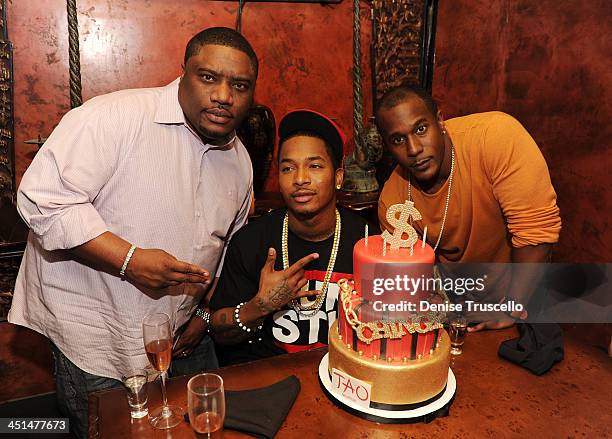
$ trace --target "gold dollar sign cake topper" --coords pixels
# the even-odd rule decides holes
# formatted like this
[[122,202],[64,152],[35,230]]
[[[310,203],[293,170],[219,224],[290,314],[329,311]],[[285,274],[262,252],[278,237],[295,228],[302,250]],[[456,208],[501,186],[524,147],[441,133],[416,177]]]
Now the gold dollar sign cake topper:
[[[386,218],[389,223],[394,226],[394,232],[392,236],[386,229],[382,234],[383,239],[390,244],[391,249],[397,250],[401,247],[412,247],[418,239],[417,233],[410,223],[409,219],[418,220],[422,219],[420,212],[414,207],[414,203],[410,201],[406,201],[402,204],[396,204],[389,207],[386,214]],[[408,235],[408,239],[401,239],[404,234]],[[399,218],[396,216],[399,211]]]

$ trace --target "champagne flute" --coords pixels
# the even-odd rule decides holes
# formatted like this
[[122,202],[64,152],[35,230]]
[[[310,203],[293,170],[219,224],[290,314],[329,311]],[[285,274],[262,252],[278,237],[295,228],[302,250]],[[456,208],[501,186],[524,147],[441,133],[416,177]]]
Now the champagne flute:
[[157,371],[161,372],[161,386],[162,390],[163,406],[155,409],[150,412],[149,419],[151,424],[154,428],[163,429],[171,428],[181,423],[183,419],[184,411],[180,406],[168,406],[165,382],[166,377],[165,375],[170,365],[172,353],[172,333],[170,321],[170,317],[164,313],[155,313],[146,316],[143,320],[143,335],[146,354],[151,364]]

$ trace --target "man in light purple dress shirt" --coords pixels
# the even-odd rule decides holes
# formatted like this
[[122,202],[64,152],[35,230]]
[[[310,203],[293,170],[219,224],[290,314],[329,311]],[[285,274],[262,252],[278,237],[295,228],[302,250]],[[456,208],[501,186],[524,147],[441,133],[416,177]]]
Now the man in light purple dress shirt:
[[176,341],[174,353],[187,358],[173,362],[186,373],[218,366],[210,337],[206,336],[207,313],[196,308],[205,304],[207,292],[220,271],[225,248],[232,234],[246,222],[252,194],[252,167],[246,150],[234,133],[252,104],[259,61],[249,43],[241,34],[227,28],[209,28],[194,36],[187,45],[182,77],[164,87],[121,91],[94,98],[66,114],[35,158],[23,178],[18,193],[18,209],[31,230],[17,281],[9,321],[42,333],[53,342],[59,406],[71,419],[71,429],[79,438],[87,435],[87,393],[116,385],[125,371],[148,364],[143,345],[142,318],[152,312],[166,312],[176,328],[186,328]]

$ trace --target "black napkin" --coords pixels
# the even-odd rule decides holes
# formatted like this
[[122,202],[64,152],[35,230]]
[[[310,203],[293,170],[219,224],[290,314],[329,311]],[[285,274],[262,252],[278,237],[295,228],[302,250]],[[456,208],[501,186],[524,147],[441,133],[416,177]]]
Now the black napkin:
[[541,375],[546,372],[557,362],[561,361],[564,357],[563,341],[561,328],[556,324],[533,324],[526,323],[517,325],[521,337],[502,342],[498,351],[498,355],[507,360],[526,368],[536,375]]
[[294,375],[267,387],[240,391],[226,391],[226,415],[224,423],[225,428],[244,432],[259,438],[273,438],[287,416],[300,390],[300,380]]

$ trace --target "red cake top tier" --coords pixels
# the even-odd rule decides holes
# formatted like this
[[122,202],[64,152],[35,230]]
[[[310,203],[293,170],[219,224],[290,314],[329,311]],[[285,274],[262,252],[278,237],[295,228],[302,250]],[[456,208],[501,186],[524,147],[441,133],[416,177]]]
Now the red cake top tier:
[[[435,256],[433,249],[427,243],[423,248],[422,241],[418,240],[412,248],[412,255],[409,247],[401,247],[398,249],[392,249],[388,243],[385,244],[381,235],[368,236],[367,246],[365,238],[358,241],[354,247],[353,256],[353,269],[355,286],[355,290],[362,294],[362,271],[366,266],[373,267],[375,264],[381,271],[377,272],[382,277],[392,277],[391,270],[401,269],[400,264],[406,264],[405,273],[414,276],[419,276],[423,274],[431,277]],[[385,264],[392,264],[389,271],[383,269]],[[383,255],[383,245],[386,245],[386,250]],[[412,270],[417,267],[418,273]],[[417,266],[413,264],[424,264]]]

